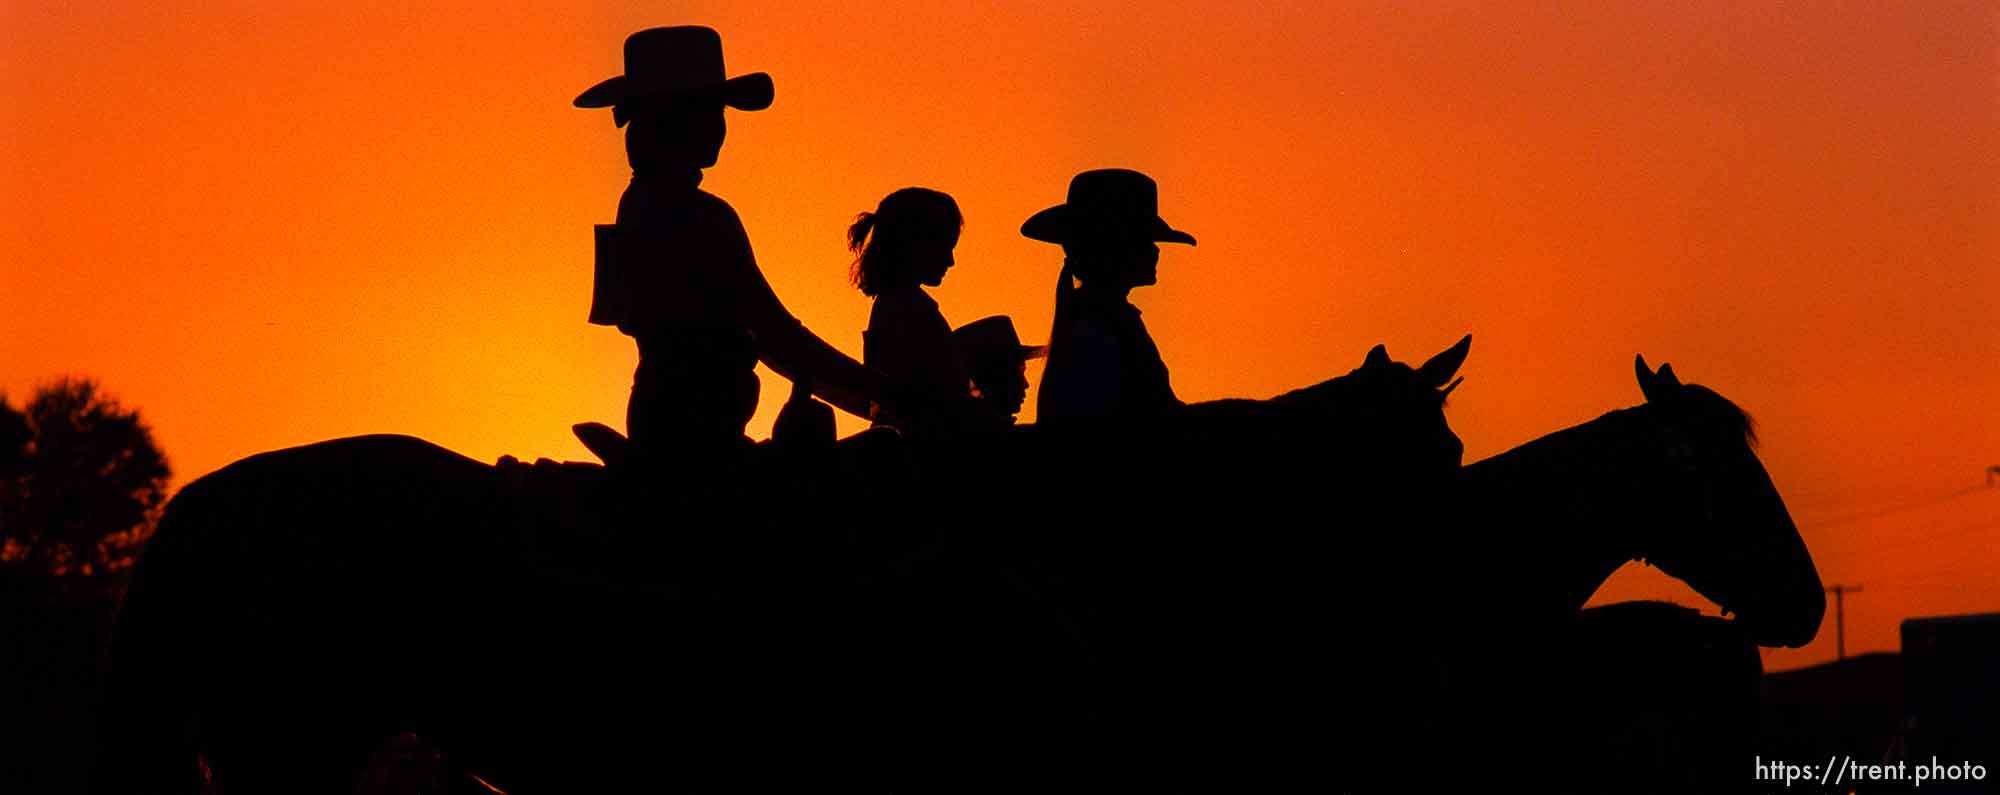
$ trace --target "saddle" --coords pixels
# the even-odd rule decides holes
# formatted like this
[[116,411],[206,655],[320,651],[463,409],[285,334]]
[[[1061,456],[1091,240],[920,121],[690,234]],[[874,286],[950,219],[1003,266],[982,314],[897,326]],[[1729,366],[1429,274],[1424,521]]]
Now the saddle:
[[[796,455],[809,455],[830,449],[837,444],[833,408],[812,398],[809,383],[796,382],[774,425],[771,439],[764,443],[767,447]],[[608,467],[619,468],[637,464],[641,455],[629,438],[616,430],[597,422],[585,422],[572,425],[572,432],[585,447]]]
[[530,464],[505,455],[496,462],[512,557],[539,575],[614,589],[682,589],[702,581],[721,580],[725,571],[766,567],[777,558],[797,565],[816,555],[854,558],[873,542],[857,545],[856,510],[874,489],[893,489],[913,471],[901,433],[883,426],[837,440],[830,406],[795,396],[780,415],[770,440],[750,442],[714,461],[656,462],[622,433],[596,421],[576,424],[571,431],[601,463],[539,459]]

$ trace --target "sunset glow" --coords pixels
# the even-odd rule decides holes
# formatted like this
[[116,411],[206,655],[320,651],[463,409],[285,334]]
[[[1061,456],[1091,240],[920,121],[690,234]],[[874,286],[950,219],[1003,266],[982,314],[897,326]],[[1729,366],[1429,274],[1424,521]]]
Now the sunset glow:
[[[1758,418],[1765,461],[1830,583],[1864,584],[1847,602],[1847,652],[1895,649],[1902,618],[2000,609],[2000,488],[1982,488],[2000,443],[2000,11],[1991,2],[1600,4],[1498,8],[1482,4],[1241,4],[818,6],[733,2],[654,4],[286,3],[290,10],[22,0],[0,7],[0,388],[16,400],[59,375],[89,375],[151,422],[182,483],[255,452],[358,433],[412,433],[471,456],[590,460],[568,426],[591,419],[621,426],[636,349],[614,330],[587,325],[593,223],[609,223],[629,173],[610,113],[569,107],[576,93],[619,70],[623,36],[654,24],[706,24],[721,31],[730,73],[769,71],[777,88],[769,111],[729,114],[729,140],[703,187],[733,203],[779,296],[813,331],[857,357],[870,304],[847,283],[846,224],[893,189],[916,184],[952,193],[967,217],[954,271],[933,294],[954,324],[1008,312],[1031,344],[1046,338],[1060,249],[1020,237],[1020,222],[1061,199],[1070,175],[1092,167],[1136,167],[1159,180],[1162,216],[1202,242],[1165,248],[1158,285],[1134,293],[1184,400],[1264,396],[1347,372],[1379,341],[1400,361],[1419,361],[1471,332],[1475,343],[1449,413],[1472,461],[1641,400],[1630,363],[1637,352],[1737,401]],[[1668,597],[1715,609],[1653,571],[1631,566],[1598,599]],[[1791,668],[1832,658],[1832,616],[1818,641],[1803,650],[1766,653],[1767,667]],[[768,374],[752,435],[765,435],[787,388]]]

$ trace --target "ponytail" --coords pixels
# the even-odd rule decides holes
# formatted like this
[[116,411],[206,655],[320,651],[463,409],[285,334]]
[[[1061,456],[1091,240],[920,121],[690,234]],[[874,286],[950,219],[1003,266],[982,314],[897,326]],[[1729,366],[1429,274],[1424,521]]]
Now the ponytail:
[[866,295],[873,297],[911,280],[901,243],[920,230],[950,226],[953,230],[962,226],[963,219],[955,202],[949,195],[931,189],[911,187],[898,190],[885,197],[874,212],[861,212],[847,230],[848,248],[855,256],[850,273],[850,281]]
[[873,295],[873,291],[867,271],[863,263],[863,257],[868,239],[877,223],[877,214],[865,211],[857,215],[855,220],[847,230],[848,249],[855,255],[850,267],[850,282],[865,294]]
[[858,256],[863,252],[868,237],[876,223],[876,213],[864,211],[856,215],[856,219],[847,230],[848,247],[850,251]]
[[1055,297],[1055,305],[1047,355],[1051,361],[1055,358],[1057,351],[1063,347],[1055,342],[1064,336],[1064,331],[1071,321],[1077,288],[1074,283],[1073,265],[1070,258],[1066,256],[1058,275]]

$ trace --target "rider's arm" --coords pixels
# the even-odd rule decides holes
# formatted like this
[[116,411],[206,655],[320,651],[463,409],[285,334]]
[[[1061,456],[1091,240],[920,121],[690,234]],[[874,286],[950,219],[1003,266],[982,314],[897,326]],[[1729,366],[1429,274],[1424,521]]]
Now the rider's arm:
[[875,404],[893,402],[892,388],[886,377],[866,367],[813,334],[785,308],[758,267],[748,241],[733,210],[721,205],[730,222],[721,228],[732,230],[731,275],[739,316],[755,338],[760,360],[780,375],[794,382],[810,383],[814,395],[855,416],[870,418]]

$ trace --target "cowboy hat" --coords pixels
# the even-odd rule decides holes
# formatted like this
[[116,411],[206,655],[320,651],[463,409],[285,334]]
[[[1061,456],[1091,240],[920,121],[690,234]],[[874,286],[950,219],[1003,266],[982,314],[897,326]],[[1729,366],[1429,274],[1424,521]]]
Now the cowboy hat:
[[1046,346],[1022,345],[1010,316],[996,315],[971,322],[953,331],[952,338],[968,362],[976,363],[997,362],[1016,362],[1043,357],[1046,353]]
[[1151,241],[1195,244],[1195,237],[1185,232],[1174,229],[1158,215],[1158,189],[1155,181],[1143,173],[1126,169],[1103,169],[1078,173],[1071,181],[1065,203],[1037,212],[1022,225],[1021,233],[1030,239],[1059,244],[1084,239],[1140,236]]
[[[674,94],[709,94],[728,107],[752,111],[766,109],[773,100],[773,83],[768,74],[759,72],[726,79],[719,34],[711,28],[696,26],[650,28],[630,35],[624,42],[625,73],[603,80],[578,96],[573,103],[580,108],[616,107],[637,99]],[[623,113],[614,113],[620,127],[628,120]]]

